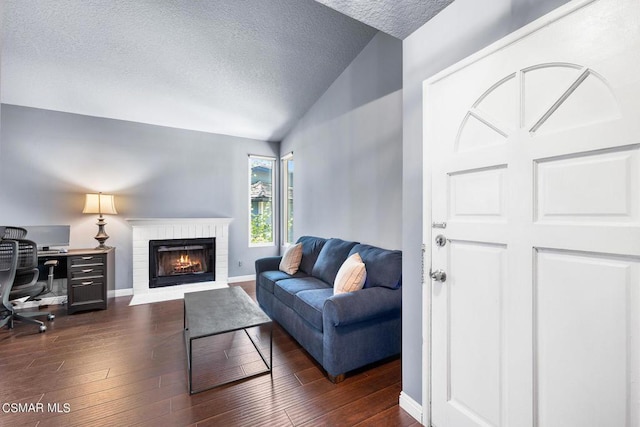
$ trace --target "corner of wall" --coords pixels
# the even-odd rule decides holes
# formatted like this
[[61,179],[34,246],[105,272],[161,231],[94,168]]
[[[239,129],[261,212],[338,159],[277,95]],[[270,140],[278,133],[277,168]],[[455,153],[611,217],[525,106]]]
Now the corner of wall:
[[293,150],[296,165],[294,194],[296,206],[294,210],[295,234],[300,236],[305,234],[354,240],[394,249],[401,247],[402,213],[400,209],[402,180],[402,41],[383,33],[377,33],[325,92],[303,116],[283,140],[280,150],[282,154]]
[[424,424],[422,406],[403,391],[402,391],[400,395],[399,402],[399,406],[404,410],[416,420],[422,424]]

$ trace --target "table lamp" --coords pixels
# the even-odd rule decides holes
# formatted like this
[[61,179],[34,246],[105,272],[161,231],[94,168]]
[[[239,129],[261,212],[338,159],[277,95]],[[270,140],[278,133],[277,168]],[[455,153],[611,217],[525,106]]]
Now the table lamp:
[[103,214],[117,214],[114,201],[114,196],[100,193],[86,194],[85,204],[84,206],[83,213],[90,214],[99,214],[97,225],[98,225],[98,232],[95,238],[99,243],[99,246],[95,248],[103,250],[110,248],[103,243],[109,238],[104,228],[106,224],[103,217]]

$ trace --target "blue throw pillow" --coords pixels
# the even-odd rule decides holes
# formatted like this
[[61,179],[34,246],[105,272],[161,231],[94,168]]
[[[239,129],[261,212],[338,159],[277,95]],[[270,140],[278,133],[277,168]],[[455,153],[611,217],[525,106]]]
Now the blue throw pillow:
[[358,242],[345,241],[337,238],[332,238],[327,241],[322,248],[312,271],[313,276],[322,280],[331,286],[333,286],[338,270],[349,255],[351,250]]
[[351,249],[350,255],[359,253],[365,265],[367,273],[367,278],[363,288],[379,286],[395,289],[401,287],[402,281],[402,252],[398,250],[388,250],[365,244],[358,244]]
[[303,236],[298,239],[297,243],[302,243],[302,259],[299,268],[299,270],[307,274],[311,274],[320,252],[327,240],[328,239],[310,236]]

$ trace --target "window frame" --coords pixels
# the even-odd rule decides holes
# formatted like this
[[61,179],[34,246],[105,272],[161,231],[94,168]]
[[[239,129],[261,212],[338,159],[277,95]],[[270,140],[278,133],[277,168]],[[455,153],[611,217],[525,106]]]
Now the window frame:
[[[289,234],[288,222],[290,213],[288,203],[289,191],[288,186],[289,182],[288,165],[288,161],[294,161],[294,157],[293,152],[289,152],[280,158],[281,162],[280,166],[281,168],[281,192],[280,190],[281,198],[281,219],[280,223],[281,235],[281,246],[286,247],[294,243],[293,232],[291,237],[291,241],[288,240]],[[291,211],[293,211],[293,193],[292,196],[292,206]],[[293,215],[291,219],[293,223]]]
[[[270,247],[276,245],[276,235],[277,231],[276,227],[277,223],[276,218],[277,214],[278,186],[276,180],[277,157],[272,156],[256,155],[248,154],[248,220],[247,224],[248,236],[248,243],[249,247]],[[268,161],[272,163],[271,172],[271,242],[253,242],[252,228],[253,210],[251,193],[252,181],[253,161],[255,160]]]

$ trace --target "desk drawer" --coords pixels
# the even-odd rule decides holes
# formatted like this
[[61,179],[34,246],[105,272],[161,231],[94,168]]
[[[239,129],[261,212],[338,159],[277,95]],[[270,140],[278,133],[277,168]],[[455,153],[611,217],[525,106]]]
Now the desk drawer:
[[70,266],[72,269],[77,267],[80,268],[84,266],[93,265],[105,265],[105,255],[87,255],[85,256],[76,256],[70,257]]
[[104,293],[105,289],[104,281],[102,279],[96,280],[86,279],[88,280],[74,280],[71,284],[70,291],[72,300],[76,302],[75,304],[85,304],[95,302],[104,301],[105,299]]
[[100,277],[104,277],[105,273],[104,265],[99,265],[95,265],[75,266],[70,269],[70,277],[73,281],[73,279],[93,278]]

